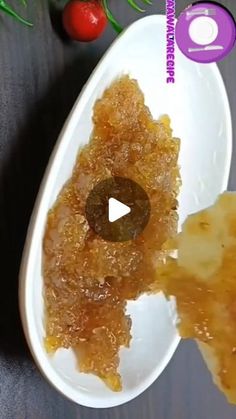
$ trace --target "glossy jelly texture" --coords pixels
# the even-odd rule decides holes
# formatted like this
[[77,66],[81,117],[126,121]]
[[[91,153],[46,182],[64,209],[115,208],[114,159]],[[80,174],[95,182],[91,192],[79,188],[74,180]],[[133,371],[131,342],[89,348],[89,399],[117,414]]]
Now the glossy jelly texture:
[[173,241],[171,247],[178,250],[178,259],[169,258],[163,267],[158,266],[157,275],[158,290],[161,287],[167,296],[175,296],[179,318],[179,333],[184,338],[193,338],[197,340],[204,357],[213,375],[215,382],[223,391],[230,402],[236,403],[236,256],[236,193],[223,193],[213,206],[189,217],[184,224],[181,234]]
[[[60,348],[73,348],[78,356],[79,368],[82,372],[97,374],[113,391],[120,391],[122,386],[119,370],[119,350],[121,346],[129,347],[131,338],[131,319],[125,312],[128,299],[137,299],[142,293],[150,291],[150,286],[155,279],[157,262],[163,257],[162,244],[170,237],[176,233],[177,223],[177,197],[180,181],[177,163],[179,150],[179,140],[172,137],[168,116],[155,122],[144,102],[144,98],[136,81],[124,76],[113,83],[95,104],[93,118],[94,127],[89,144],[80,150],[71,177],[61,191],[54,206],[48,213],[43,246],[44,254],[43,265],[46,333],[45,346],[48,352],[53,352]],[[145,189],[149,197],[151,205],[151,215],[147,227],[135,240],[124,242],[106,242],[91,230],[86,219],[85,210],[86,199],[90,191],[98,182],[112,176],[119,176],[132,179]]]

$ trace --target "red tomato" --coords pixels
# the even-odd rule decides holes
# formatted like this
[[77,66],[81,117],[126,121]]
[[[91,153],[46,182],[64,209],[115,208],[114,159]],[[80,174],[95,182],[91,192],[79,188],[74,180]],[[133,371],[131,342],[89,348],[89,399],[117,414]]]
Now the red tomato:
[[104,10],[99,0],[70,0],[66,5],[63,11],[63,25],[67,33],[71,38],[75,40],[88,42],[97,39],[101,35],[105,28],[107,23],[107,18]]

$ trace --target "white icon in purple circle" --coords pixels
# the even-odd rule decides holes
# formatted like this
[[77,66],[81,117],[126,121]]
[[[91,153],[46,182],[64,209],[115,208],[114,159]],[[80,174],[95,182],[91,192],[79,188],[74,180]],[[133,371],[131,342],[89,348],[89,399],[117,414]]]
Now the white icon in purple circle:
[[208,2],[204,3],[203,2],[191,6],[181,13],[176,25],[176,42],[182,53],[192,60],[197,62],[206,63],[216,62],[221,60],[228,55],[234,46],[236,38],[236,25],[234,19],[229,11],[224,7],[218,4]]
[[218,35],[219,29],[218,30],[218,25],[216,21],[210,17],[206,16],[200,16],[195,18],[190,22],[189,29],[189,35],[192,41],[199,45],[208,45],[215,41]]

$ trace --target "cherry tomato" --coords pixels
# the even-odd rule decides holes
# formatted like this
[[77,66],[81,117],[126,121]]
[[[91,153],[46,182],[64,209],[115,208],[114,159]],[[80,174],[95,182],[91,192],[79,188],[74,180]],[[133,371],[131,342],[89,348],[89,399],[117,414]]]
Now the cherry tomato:
[[92,41],[96,39],[101,35],[105,28],[107,24],[107,18],[104,10],[99,0],[70,0],[66,5],[63,11],[63,25],[67,33],[71,38],[75,40],[87,42]]

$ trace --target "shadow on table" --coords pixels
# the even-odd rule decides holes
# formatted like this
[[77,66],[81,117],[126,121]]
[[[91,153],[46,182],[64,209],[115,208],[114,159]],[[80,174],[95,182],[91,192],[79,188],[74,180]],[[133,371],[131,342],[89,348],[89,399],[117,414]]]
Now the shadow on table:
[[25,124],[14,139],[9,155],[4,162],[4,167],[0,167],[0,220],[1,272],[0,307],[0,350],[11,356],[19,355],[24,356],[26,347],[23,335],[18,309],[18,274],[28,223],[41,180],[51,152],[66,118],[79,92],[99,59],[97,54],[89,49],[89,54],[85,51],[72,63],[50,87],[47,93],[41,98],[34,98],[34,105],[28,116]]

